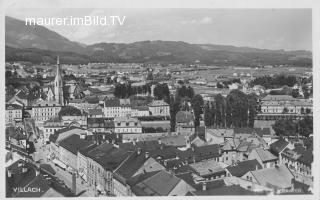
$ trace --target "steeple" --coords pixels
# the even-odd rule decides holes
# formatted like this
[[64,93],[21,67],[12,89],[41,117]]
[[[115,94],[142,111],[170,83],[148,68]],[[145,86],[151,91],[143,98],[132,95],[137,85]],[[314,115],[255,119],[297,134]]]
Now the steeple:
[[54,82],[54,91],[55,101],[60,104],[63,105],[64,102],[63,97],[63,84],[62,77],[60,69],[60,64],[59,55],[57,58],[57,67],[56,76]]

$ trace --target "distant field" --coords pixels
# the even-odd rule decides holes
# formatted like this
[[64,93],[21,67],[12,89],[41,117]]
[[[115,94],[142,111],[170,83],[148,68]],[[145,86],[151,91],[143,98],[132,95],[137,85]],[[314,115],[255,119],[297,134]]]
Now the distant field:
[[212,69],[203,71],[189,72],[185,72],[178,75],[174,75],[177,77],[184,78],[204,78],[208,81],[214,81],[217,79],[214,77],[218,76],[233,77],[233,74],[236,73],[239,75],[242,73],[246,76],[249,72],[250,75],[252,72],[252,76],[255,77],[274,74],[283,74],[281,73],[288,75],[302,75],[306,72],[311,72],[313,68],[301,67],[282,67],[280,68],[270,68],[258,69],[250,68],[248,69],[244,68],[240,69],[232,68],[226,68]]

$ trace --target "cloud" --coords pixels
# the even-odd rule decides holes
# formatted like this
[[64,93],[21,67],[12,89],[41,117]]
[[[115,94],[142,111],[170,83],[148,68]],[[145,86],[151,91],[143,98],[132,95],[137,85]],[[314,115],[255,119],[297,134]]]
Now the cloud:
[[200,19],[185,20],[181,22],[184,25],[189,25],[204,24],[211,24],[213,21],[211,17],[205,16],[207,17],[204,17]]

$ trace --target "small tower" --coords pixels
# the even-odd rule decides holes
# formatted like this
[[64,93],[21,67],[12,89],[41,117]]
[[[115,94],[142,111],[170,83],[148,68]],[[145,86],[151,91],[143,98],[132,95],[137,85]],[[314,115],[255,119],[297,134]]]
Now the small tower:
[[54,82],[54,91],[55,101],[60,104],[62,105],[64,104],[63,93],[63,84],[61,72],[60,68],[59,55],[57,58],[57,69],[56,76]]

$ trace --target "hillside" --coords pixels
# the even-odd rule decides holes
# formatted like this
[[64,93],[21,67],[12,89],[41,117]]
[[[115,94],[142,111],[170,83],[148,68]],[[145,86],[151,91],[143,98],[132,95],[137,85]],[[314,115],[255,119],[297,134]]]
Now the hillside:
[[108,62],[120,62],[124,63],[128,62],[145,63],[181,63],[192,64],[199,60],[202,64],[251,66],[264,65],[272,65],[287,64],[297,66],[312,66],[311,52],[305,51],[293,51],[275,50],[259,49],[247,47],[237,47],[224,45],[204,44],[191,44],[179,41],[143,41],[126,44],[124,43],[101,43],[90,45],[85,45],[71,41],[55,32],[41,26],[25,26],[24,22],[10,17],[6,17],[6,61],[29,61],[35,63],[47,62],[54,63],[56,55],[61,55],[62,62],[69,63]]

